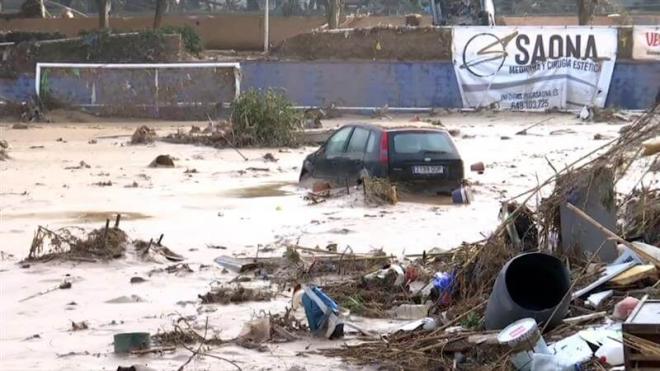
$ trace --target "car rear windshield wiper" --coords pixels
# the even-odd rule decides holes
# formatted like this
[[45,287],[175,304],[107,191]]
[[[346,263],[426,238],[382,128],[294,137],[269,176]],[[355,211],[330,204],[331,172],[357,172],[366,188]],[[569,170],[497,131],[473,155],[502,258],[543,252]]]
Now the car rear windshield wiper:
[[437,150],[424,150],[423,153],[426,154],[445,154],[449,153],[447,151]]

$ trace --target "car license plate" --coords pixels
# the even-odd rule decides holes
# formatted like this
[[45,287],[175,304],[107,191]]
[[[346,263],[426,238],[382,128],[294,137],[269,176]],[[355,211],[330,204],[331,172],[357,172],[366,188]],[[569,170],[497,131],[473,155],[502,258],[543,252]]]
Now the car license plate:
[[424,175],[432,175],[443,174],[444,172],[444,166],[413,166],[412,170],[413,174]]

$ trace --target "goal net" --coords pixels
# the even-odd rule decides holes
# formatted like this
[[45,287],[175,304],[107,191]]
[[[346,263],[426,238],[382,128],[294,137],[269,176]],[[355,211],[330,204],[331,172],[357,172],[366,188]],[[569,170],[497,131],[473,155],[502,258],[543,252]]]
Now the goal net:
[[188,63],[124,64],[66,63],[37,63],[35,77],[36,96],[50,105],[82,109],[104,115],[169,118],[174,119],[206,118],[208,114],[214,114],[233,101],[240,94],[240,65],[236,63]]

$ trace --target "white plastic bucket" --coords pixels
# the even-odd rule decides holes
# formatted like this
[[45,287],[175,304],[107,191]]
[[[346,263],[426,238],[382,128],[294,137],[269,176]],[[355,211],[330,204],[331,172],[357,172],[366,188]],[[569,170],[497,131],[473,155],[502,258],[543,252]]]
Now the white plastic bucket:
[[498,340],[501,344],[506,344],[512,348],[511,360],[516,369],[526,371],[531,369],[533,353],[551,354],[538,328],[536,321],[532,318],[526,318],[517,321],[511,324],[501,331],[497,336]]

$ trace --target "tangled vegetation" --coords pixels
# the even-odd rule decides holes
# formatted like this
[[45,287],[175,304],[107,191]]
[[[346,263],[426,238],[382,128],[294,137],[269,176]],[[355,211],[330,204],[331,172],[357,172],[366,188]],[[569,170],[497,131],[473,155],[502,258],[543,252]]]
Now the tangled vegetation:
[[49,261],[54,259],[67,260],[91,261],[116,259],[122,257],[125,251],[128,240],[127,234],[122,230],[117,227],[113,228],[108,227],[95,229],[89,233],[82,237],[77,237],[73,232],[73,228],[61,228],[54,231],[39,225],[34,237],[26,261]]
[[203,46],[202,41],[195,29],[188,25],[182,26],[166,26],[162,27],[156,31],[163,34],[180,34],[184,47],[186,51],[192,54],[197,55],[203,51]]
[[298,144],[300,132],[302,128],[302,118],[300,113],[295,110],[292,103],[287,97],[280,93],[269,89],[265,91],[255,90],[250,90],[244,93],[233,103],[231,115],[233,139],[235,144],[239,146],[294,146]]
[[[203,51],[203,45],[200,37],[191,26],[167,26],[154,30],[142,30],[137,32],[127,33],[106,30],[84,31],[80,33],[82,42],[72,41],[64,46],[69,54],[61,53],[62,56],[71,55],[80,55],[84,56],[83,60],[114,62],[152,62],[166,61],[168,56],[168,48],[166,44],[166,36],[175,35],[180,35],[183,46],[186,52],[196,55]],[[61,42],[57,47],[62,47]]]

